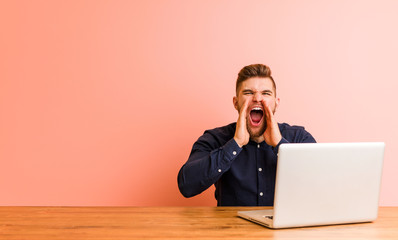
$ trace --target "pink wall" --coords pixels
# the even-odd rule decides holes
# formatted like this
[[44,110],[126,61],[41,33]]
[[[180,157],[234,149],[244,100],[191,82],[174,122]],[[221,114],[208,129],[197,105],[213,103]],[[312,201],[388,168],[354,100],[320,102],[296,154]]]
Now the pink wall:
[[186,161],[192,145],[205,129],[216,127],[235,121],[237,116],[232,103],[237,72],[245,65],[258,62],[270,65],[277,83],[281,103],[277,116],[279,121],[305,126],[319,142],[386,141],[386,149],[381,204],[398,206],[397,182],[398,154],[398,115],[396,110],[398,82],[398,1],[211,1],[0,1],[0,173],[1,205],[215,205],[212,189],[193,199],[185,199],[179,194],[176,178],[180,166]]

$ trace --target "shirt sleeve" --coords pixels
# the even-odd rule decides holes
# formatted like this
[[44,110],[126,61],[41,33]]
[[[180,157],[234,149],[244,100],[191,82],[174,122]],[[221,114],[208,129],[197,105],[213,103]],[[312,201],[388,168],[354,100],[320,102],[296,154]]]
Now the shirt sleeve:
[[283,137],[282,138],[278,144],[276,144],[278,145],[272,148],[272,149],[275,155],[277,155],[278,151],[279,151],[279,147],[280,145],[285,143],[289,143],[289,141]]
[[188,160],[181,168],[178,174],[178,187],[183,196],[187,197],[191,197],[201,193],[217,181],[218,181],[222,174],[229,169],[233,161],[239,154],[242,150],[233,138],[220,147],[213,148],[217,144],[215,140],[208,136],[204,135],[194,144]]

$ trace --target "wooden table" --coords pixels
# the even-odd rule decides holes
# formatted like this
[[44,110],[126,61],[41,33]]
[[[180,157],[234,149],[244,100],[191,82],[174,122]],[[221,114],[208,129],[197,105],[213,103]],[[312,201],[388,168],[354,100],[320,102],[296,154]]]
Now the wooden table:
[[368,223],[276,230],[269,229],[237,217],[237,210],[261,209],[259,208],[227,207],[0,207],[0,240],[27,239],[31,240],[64,239],[73,240],[110,239],[114,240],[125,239],[291,239],[343,239],[347,240],[354,239],[398,239],[398,207],[381,207],[379,211],[379,217],[374,223]]

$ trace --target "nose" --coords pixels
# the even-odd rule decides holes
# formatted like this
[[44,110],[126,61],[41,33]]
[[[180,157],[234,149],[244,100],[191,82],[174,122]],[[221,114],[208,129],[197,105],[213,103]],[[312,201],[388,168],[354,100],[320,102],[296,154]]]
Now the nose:
[[262,98],[262,94],[258,92],[257,92],[255,93],[254,93],[253,97],[253,101],[256,102],[261,102]]

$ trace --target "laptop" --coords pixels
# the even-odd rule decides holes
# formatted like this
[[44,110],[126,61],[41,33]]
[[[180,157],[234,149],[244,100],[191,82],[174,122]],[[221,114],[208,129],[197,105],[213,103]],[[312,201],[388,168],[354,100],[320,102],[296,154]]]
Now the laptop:
[[385,145],[382,141],[372,143],[300,143],[282,144],[279,148],[273,209],[263,210],[239,211],[238,216],[270,228],[288,228],[366,222],[370,222],[376,220],[378,213],[378,205]]

